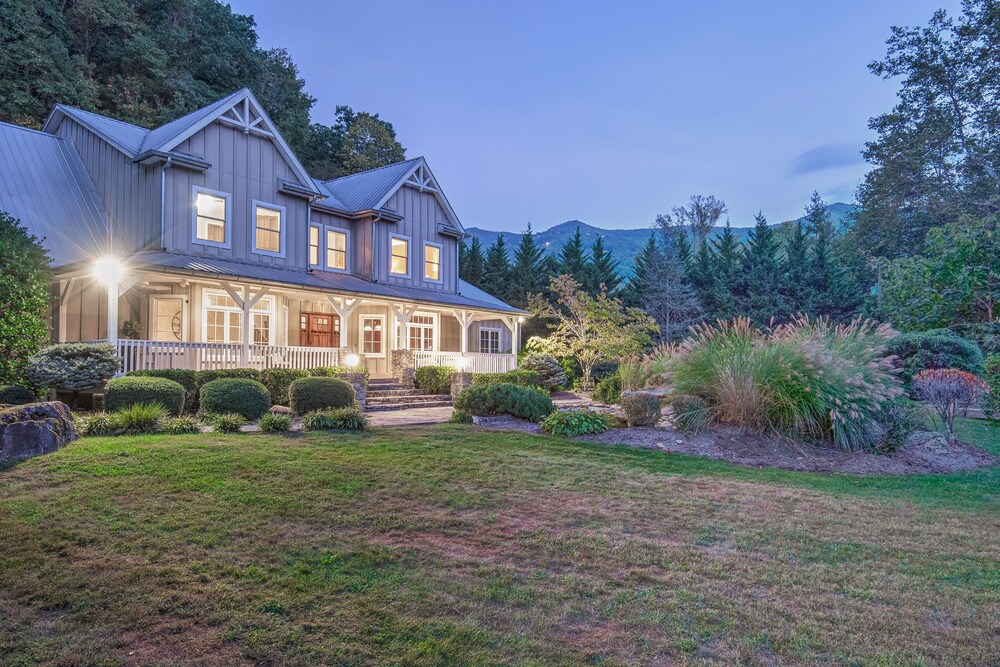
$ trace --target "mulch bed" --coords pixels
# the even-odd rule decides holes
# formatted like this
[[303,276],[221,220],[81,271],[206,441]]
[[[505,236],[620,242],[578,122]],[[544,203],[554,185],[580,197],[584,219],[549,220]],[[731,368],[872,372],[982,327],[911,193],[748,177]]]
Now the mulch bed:
[[[979,447],[960,442],[943,452],[925,444],[909,444],[889,454],[881,455],[859,452],[849,452],[747,433],[732,427],[715,428],[696,435],[683,434],[669,427],[652,428],[618,428],[601,434],[574,438],[580,441],[615,445],[708,457],[750,467],[770,467],[797,471],[839,473],[859,475],[893,475],[938,474],[960,472],[1000,463],[998,459]],[[541,433],[539,425],[514,418],[498,419],[478,428],[518,431],[528,433]]]

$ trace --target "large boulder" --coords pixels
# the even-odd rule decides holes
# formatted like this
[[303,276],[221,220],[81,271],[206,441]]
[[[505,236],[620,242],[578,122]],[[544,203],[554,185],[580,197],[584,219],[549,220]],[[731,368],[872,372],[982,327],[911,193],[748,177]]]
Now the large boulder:
[[53,452],[79,437],[73,423],[69,408],[63,402],[43,402],[10,407],[0,408],[0,462],[23,459]]

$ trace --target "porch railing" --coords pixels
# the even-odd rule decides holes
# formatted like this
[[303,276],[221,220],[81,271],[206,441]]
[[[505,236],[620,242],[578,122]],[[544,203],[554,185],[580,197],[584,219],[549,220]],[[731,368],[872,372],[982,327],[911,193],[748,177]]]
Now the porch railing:
[[[517,356],[513,354],[467,353],[464,357],[466,370],[473,373],[502,373],[517,369]],[[413,351],[414,368],[425,366],[458,366],[462,364],[458,361],[464,356],[459,352],[445,352]]]
[[[218,370],[244,367],[242,344],[184,342],[168,342],[126,339],[117,341],[119,355],[122,360],[122,373],[137,370],[184,369],[189,370]],[[337,366],[339,361],[339,350],[335,348],[259,345],[250,345],[249,367],[263,370],[273,368],[307,369],[322,366]]]

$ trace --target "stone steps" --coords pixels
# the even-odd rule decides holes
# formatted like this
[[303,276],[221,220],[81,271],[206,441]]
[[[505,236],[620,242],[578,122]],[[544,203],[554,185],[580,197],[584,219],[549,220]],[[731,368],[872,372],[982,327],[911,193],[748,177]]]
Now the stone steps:
[[447,394],[439,395],[433,395],[424,390],[416,389],[404,385],[393,379],[369,380],[366,396],[366,411],[381,411],[428,407],[444,407],[452,405],[451,396]]

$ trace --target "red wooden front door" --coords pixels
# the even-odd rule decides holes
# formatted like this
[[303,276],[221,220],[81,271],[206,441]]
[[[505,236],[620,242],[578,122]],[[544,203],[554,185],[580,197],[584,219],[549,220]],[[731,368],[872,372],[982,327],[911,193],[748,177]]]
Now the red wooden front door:
[[322,313],[302,312],[300,318],[300,345],[308,347],[340,347],[340,320],[338,316]]

